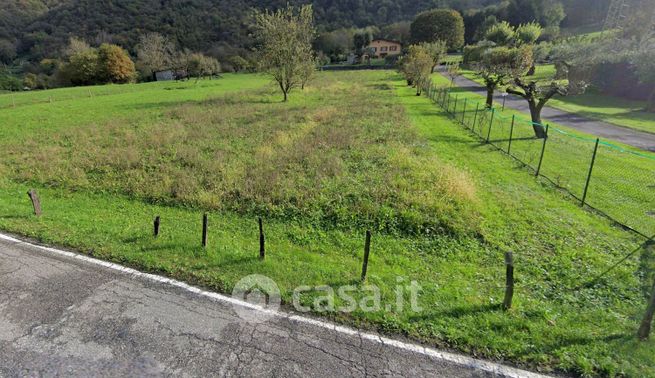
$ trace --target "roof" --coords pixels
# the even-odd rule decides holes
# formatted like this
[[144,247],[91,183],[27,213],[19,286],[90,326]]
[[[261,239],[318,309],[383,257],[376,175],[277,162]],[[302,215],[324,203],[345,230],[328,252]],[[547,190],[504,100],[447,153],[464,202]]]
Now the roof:
[[374,39],[370,42],[372,43],[376,41],[383,41],[397,44],[401,45],[401,42],[393,40],[381,38],[377,38],[375,39]]

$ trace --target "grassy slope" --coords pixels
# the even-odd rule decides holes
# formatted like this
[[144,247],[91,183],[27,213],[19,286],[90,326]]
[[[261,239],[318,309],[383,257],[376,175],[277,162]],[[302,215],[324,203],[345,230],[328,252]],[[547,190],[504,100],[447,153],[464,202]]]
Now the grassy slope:
[[[358,94],[371,101],[383,101],[399,114],[399,126],[415,132],[418,152],[436,155],[439,160],[418,168],[412,165],[405,169],[426,174],[447,169],[461,172],[475,189],[474,205],[480,219],[473,234],[415,236],[383,232],[375,233],[369,282],[381,287],[384,305],[394,303],[393,292],[398,275],[407,281],[415,279],[424,287],[420,302],[425,311],[416,314],[408,309],[368,313],[324,314],[332,318],[404,334],[434,344],[546,370],[555,368],[583,374],[606,374],[655,375],[652,359],[655,343],[635,343],[633,336],[644,302],[637,260],[628,262],[592,288],[573,292],[571,288],[602,271],[637,243],[632,236],[611,226],[607,221],[582,210],[555,189],[530,178],[527,172],[502,155],[479,144],[423,98],[417,98],[392,73],[372,72],[352,76],[341,73],[323,73],[317,82],[336,82],[340,90],[310,91],[304,96],[294,96],[290,104],[278,104],[281,109],[303,108],[314,109],[342,104],[346,110],[351,99],[343,94],[344,89],[360,86]],[[208,250],[198,248],[202,208],[157,205],[101,190],[80,190],[38,185],[46,214],[38,220],[30,216],[26,191],[28,184],[3,177],[0,183],[0,228],[52,243],[72,247],[95,256],[198,283],[219,291],[228,291],[240,277],[252,273],[266,274],[278,282],[288,302],[293,288],[299,285],[339,285],[357,283],[363,237],[358,227],[324,227],[303,216],[266,218],[269,255],[264,263],[257,260],[257,229],[252,215],[219,210],[210,212],[210,237]],[[248,85],[262,85],[261,78],[240,76],[202,94],[195,91],[161,89],[146,96],[130,95],[111,96],[101,101],[78,100],[23,108],[21,117],[0,110],[6,122],[1,135],[12,144],[22,144],[35,129],[44,134],[56,133],[65,128],[80,128],[127,113],[143,124],[166,123],[175,100],[197,101]],[[508,248],[516,252],[518,285],[514,310],[506,314],[497,305],[502,299],[503,270],[502,255]],[[149,236],[151,219],[158,214],[162,216],[162,237],[155,241]],[[351,121],[361,127],[373,126],[366,113]],[[62,112],[70,117],[50,120],[45,116]],[[272,105],[266,105],[271,117],[279,111]],[[311,303],[315,294],[302,298],[303,303]],[[266,99],[272,92],[253,92]],[[367,159],[354,156],[352,162],[363,162]],[[181,106],[207,106],[206,102]],[[402,167],[402,159],[390,162]],[[319,120],[318,125],[334,126]],[[73,114],[63,109],[78,109]]]
[[[600,144],[587,199],[588,204],[607,213],[613,218],[647,235],[653,235],[655,231],[655,218],[652,213],[655,208],[655,200],[649,189],[654,184],[652,174],[655,164],[655,155],[634,149],[614,142],[612,145]],[[578,198],[582,198],[595,141],[591,136],[552,122],[554,128],[550,135],[541,172],[560,186],[570,191]],[[534,134],[528,117],[524,113],[508,108],[504,111],[497,111],[495,115],[490,139],[501,148],[507,150],[512,116],[516,116],[512,148],[513,155],[533,168],[537,168],[542,145],[541,141],[533,138]],[[484,96],[457,87],[451,89],[452,95],[458,99],[458,114],[463,108],[463,101],[468,100],[466,122],[473,123],[476,103],[481,110],[484,106]],[[484,114],[484,123],[479,116],[476,121],[482,128],[481,132],[485,138],[488,131],[489,114]],[[439,73],[432,76],[435,85],[448,86],[450,81]],[[451,111],[455,108],[454,99],[449,106]],[[623,152],[623,150],[635,152],[640,155]]]
[[[655,114],[644,111],[646,105],[646,101],[639,101],[629,100],[617,97],[609,96],[590,91],[581,95],[558,97],[550,101],[547,105],[563,110],[617,125],[648,132],[655,133]],[[555,75],[554,65],[539,65],[533,79],[538,81],[549,82]],[[482,83],[481,79],[473,71],[463,70],[461,74],[470,79]]]

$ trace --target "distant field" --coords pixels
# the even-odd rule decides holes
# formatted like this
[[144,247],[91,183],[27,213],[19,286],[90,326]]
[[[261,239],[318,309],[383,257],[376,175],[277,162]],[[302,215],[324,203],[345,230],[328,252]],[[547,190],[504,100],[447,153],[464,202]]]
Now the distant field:
[[[645,112],[646,101],[636,101],[600,94],[591,90],[587,93],[580,95],[561,97],[556,97],[547,104],[549,106],[585,116],[592,119],[596,119],[617,125],[647,132],[655,133],[655,113]],[[541,82],[551,82],[555,75],[555,70],[554,65],[540,65],[532,79]],[[473,71],[463,70],[461,74],[472,80],[482,83],[481,79]]]
[[[417,97],[393,71],[321,72],[304,92],[293,92],[289,103],[281,103],[275,88],[265,77],[254,75],[228,75],[222,80],[84,88],[16,94],[16,107],[0,95],[0,229],[70,247],[94,256],[184,280],[227,293],[242,276],[254,273],[268,275],[280,285],[285,303],[291,303],[293,289],[298,286],[358,284],[365,229],[374,231],[368,282],[380,287],[384,311],[316,314],[348,323],[546,372],[563,371],[577,375],[655,375],[655,342],[638,343],[634,337],[650,282],[648,256],[629,260],[590,288],[574,290],[635,248],[642,239],[612,225],[608,220],[581,208],[558,190],[533,179],[525,169],[488,146],[482,145],[423,97]],[[416,279],[423,288],[419,313],[393,307],[398,276],[405,282]],[[514,309],[506,313],[500,309],[504,282],[504,251],[514,251],[518,278]],[[33,186],[40,191],[45,215],[33,218],[25,191]],[[259,261],[256,216],[264,217],[268,251],[266,261]],[[210,232],[208,249],[200,248],[200,223],[203,212],[209,212]],[[150,236],[153,216],[162,216],[162,236],[156,240]],[[302,295],[301,303],[310,305],[321,293]],[[358,301],[367,294],[362,289],[355,294]]]

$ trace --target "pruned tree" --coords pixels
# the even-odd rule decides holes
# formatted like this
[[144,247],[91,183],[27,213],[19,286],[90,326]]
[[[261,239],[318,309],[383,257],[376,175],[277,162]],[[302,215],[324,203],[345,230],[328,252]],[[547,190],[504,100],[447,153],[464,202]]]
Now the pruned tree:
[[447,43],[441,40],[434,42],[426,42],[419,44],[431,55],[433,62],[433,66],[431,72],[434,72],[435,67],[439,65],[442,59],[446,56],[447,52]]
[[550,85],[544,86],[539,85],[536,81],[525,82],[521,77],[515,77],[511,87],[507,88],[507,93],[516,95],[525,99],[528,103],[530,111],[533,128],[536,137],[542,139],[547,137],[542,121],[541,113],[546,103],[556,95],[566,96],[568,94],[566,87],[556,82],[552,82]]
[[421,84],[428,79],[432,72],[433,62],[433,58],[427,49],[420,45],[411,45],[408,50],[408,54],[403,58],[401,70],[408,82],[415,86],[417,91],[417,96],[420,96],[422,92]]
[[515,34],[515,30],[508,22],[505,21],[495,24],[489,28],[485,35],[485,39],[494,43],[501,46],[506,46],[510,45],[514,42]]
[[275,11],[254,11],[254,31],[258,43],[259,63],[262,69],[270,74],[278,85],[284,96],[284,102],[288,101],[288,95],[291,90],[302,85],[309,65],[314,65],[314,55],[311,42],[315,34],[312,5],[304,5],[298,8],[291,6]]
[[493,105],[494,93],[500,86],[507,84],[507,80],[511,78],[523,76],[533,63],[532,50],[526,47],[518,48],[497,47],[486,50],[482,55],[481,61],[475,65],[477,73],[484,81],[487,91],[486,107],[490,109]]
[[[534,45],[543,33],[543,29],[541,25],[535,22],[529,22],[531,23],[522,24],[517,27],[515,33],[515,43],[519,46],[532,46],[534,56]],[[533,59],[533,63],[527,73],[527,76],[533,76],[536,71],[536,59]]]
[[434,9],[419,14],[410,26],[411,39],[413,43],[445,41],[449,50],[458,50],[464,45],[465,27],[463,18],[458,11],[450,9]]

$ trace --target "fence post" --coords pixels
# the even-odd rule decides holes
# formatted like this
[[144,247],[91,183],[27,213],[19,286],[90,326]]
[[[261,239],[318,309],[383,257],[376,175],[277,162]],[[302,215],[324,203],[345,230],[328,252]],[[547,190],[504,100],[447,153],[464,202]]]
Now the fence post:
[[505,295],[503,303],[503,309],[508,310],[511,308],[512,304],[514,288],[514,270],[513,255],[511,251],[505,253],[506,277],[506,284]]
[[367,269],[370,251],[371,235],[371,234],[370,230],[367,230],[366,233],[365,248],[364,253],[364,257],[362,269],[361,279],[362,283],[366,279]]
[[540,156],[540,158],[536,172],[535,177],[539,176],[542,164],[545,151],[546,143],[548,138],[548,134],[549,126],[547,123],[546,127],[544,139]]
[[507,153],[510,154],[512,141],[513,137],[513,133],[515,122],[515,115],[512,115],[512,119],[511,123],[509,140]]
[[596,141],[588,173],[586,181],[582,198],[581,204],[584,208],[585,203],[592,174],[595,163],[596,158],[599,145],[599,138],[597,138]]
[[207,245],[207,235],[208,221],[208,217],[207,213],[204,213],[203,216],[202,236],[202,245],[204,249]]
[[465,119],[467,104],[468,99],[466,97],[464,101],[463,111],[462,120],[462,124],[466,125],[465,124]]
[[447,92],[446,102],[446,106],[445,108],[447,113],[449,112],[450,102],[450,91]]
[[33,206],[34,214],[34,215],[38,217],[42,214],[41,203],[40,205],[40,200],[36,191],[36,190],[32,189],[27,192],[27,193],[31,200]]
[[478,114],[479,108],[479,102],[476,102],[476,108],[475,112],[474,117],[472,128],[473,131],[475,131],[475,129],[477,121]]
[[490,141],[490,136],[493,123],[495,112],[495,108],[492,108],[491,111],[491,116],[488,133],[487,136],[486,141],[487,145]]
[[265,257],[265,238],[263,228],[263,222],[261,217],[258,218],[259,227],[259,231],[260,251],[260,258],[262,261]]
[[458,99],[459,95],[457,94],[455,97],[455,102],[453,110],[453,115],[455,118],[457,111]]
[[160,216],[156,216],[154,222],[154,237],[157,238],[159,234],[160,226]]
[[638,336],[640,340],[644,341],[648,339],[650,335],[652,323],[653,318],[655,314],[655,282],[654,282],[648,306],[645,314],[638,331]]

